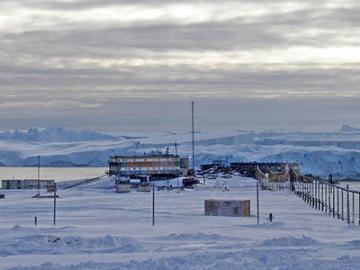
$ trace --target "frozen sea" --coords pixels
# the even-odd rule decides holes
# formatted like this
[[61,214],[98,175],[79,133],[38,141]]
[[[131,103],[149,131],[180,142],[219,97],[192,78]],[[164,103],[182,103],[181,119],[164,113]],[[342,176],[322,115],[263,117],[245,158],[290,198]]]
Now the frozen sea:
[[[40,169],[40,175],[41,179],[52,179],[58,181],[76,180],[93,178],[104,175],[107,168],[103,167],[64,167],[60,168],[56,167],[44,167]],[[0,167],[0,180],[9,179],[38,179],[38,171],[37,167]]]

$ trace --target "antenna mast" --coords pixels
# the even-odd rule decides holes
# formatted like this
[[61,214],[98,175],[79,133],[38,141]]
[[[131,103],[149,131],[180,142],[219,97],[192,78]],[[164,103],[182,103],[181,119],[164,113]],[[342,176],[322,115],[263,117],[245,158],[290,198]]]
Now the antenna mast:
[[174,143],[175,149],[175,156],[178,156],[178,145],[180,145],[176,142]]

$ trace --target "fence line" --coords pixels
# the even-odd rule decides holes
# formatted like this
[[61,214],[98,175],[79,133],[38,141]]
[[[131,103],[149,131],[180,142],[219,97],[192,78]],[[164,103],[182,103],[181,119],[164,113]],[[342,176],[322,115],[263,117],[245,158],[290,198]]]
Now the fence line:
[[347,222],[349,224],[356,224],[360,225],[360,191],[353,190],[349,189],[349,186],[343,187],[330,183],[313,179],[307,181],[290,181],[288,187],[294,194],[310,206],[315,209],[323,212],[334,218],[340,219]]

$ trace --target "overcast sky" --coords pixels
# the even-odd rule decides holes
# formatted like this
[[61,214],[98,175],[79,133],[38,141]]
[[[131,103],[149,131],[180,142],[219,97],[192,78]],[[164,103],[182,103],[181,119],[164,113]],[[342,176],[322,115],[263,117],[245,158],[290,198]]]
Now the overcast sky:
[[213,127],[251,129],[273,128],[306,129],[333,129],[344,123],[360,125],[360,88],[360,2],[356,0],[301,0],[296,1],[276,0],[240,0],[234,1],[200,0],[184,1],[146,0],[0,0],[0,98],[1,129],[56,126],[102,130],[132,131],[173,130],[187,128],[191,99],[197,102],[198,120],[202,128]]

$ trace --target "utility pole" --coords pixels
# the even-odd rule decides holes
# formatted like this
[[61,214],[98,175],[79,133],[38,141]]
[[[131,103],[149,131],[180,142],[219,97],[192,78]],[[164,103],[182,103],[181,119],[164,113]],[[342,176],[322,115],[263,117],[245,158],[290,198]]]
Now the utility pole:
[[349,192],[349,185],[346,186],[347,198],[347,223],[350,224],[350,207]]
[[194,175],[195,173],[195,121],[194,112],[195,114],[194,107],[195,103],[193,102],[191,102],[192,112],[192,167]]
[[153,192],[152,196],[153,194],[152,199],[152,225],[154,228],[155,224],[155,180],[153,180],[153,189],[152,192],[153,190],[152,194]]
[[178,145],[180,145],[176,142],[174,143],[175,151],[175,155],[178,156]]
[[256,195],[257,211],[257,223],[259,226],[259,182],[257,179],[256,190]]
[[54,201],[53,216],[53,224],[55,227],[56,223],[56,205],[57,189],[57,185],[55,181],[54,186]]
[[38,191],[37,196],[40,197],[40,155],[38,155],[38,186],[37,184]]

